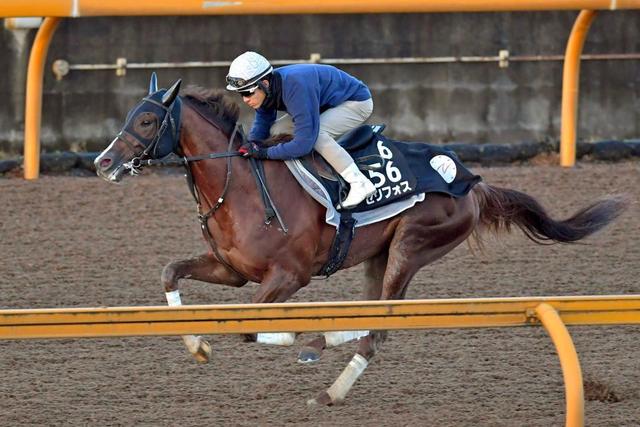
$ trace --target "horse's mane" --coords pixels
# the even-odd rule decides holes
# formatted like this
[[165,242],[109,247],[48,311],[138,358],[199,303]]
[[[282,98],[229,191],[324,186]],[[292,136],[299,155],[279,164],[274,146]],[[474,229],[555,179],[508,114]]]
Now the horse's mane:
[[182,96],[188,100],[205,107],[200,110],[209,114],[213,119],[221,121],[232,126],[236,123],[239,117],[239,107],[223,90],[217,89],[209,89],[197,86],[190,85],[183,91]]
[[[229,95],[224,90],[203,88],[199,86],[191,85],[186,87],[182,94],[183,98],[197,104],[201,107],[198,111],[206,112],[215,120],[223,122],[231,127],[235,125],[239,117],[239,107],[237,103],[231,99]],[[290,141],[294,138],[289,134],[279,134],[271,137],[262,143],[266,146],[271,146]]]

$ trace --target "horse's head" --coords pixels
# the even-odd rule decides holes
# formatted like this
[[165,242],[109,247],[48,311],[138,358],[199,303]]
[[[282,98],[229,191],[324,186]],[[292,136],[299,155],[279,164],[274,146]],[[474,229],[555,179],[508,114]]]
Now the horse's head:
[[111,143],[94,161],[97,173],[102,178],[111,182],[118,182],[127,171],[134,175],[139,173],[142,160],[162,158],[173,152],[177,149],[179,138],[181,110],[181,100],[177,97],[181,83],[180,79],[168,90],[162,89],[158,91],[156,74],[152,73],[148,95],[141,100],[135,107],[128,112],[125,123],[122,129]]

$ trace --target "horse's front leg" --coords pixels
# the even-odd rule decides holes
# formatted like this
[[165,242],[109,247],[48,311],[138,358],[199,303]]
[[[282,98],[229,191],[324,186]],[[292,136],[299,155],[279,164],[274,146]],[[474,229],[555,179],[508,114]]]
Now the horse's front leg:
[[[179,280],[184,278],[238,287],[242,286],[248,281],[229,269],[228,269],[217,260],[213,254],[207,253],[193,258],[172,262],[165,266],[162,273],[161,279],[166,295],[167,301],[169,306],[181,306],[182,304],[179,289]],[[205,363],[209,361],[211,350],[210,344],[199,336],[189,335],[184,335],[182,338],[187,348],[197,361],[201,363]]]
[[[310,280],[310,275],[305,275],[297,273],[292,269],[280,266],[272,266],[263,277],[261,284],[257,292],[252,299],[252,303],[271,303],[284,302],[297,291],[308,284]],[[296,332],[285,332],[283,333],[262,333],[247,335],[246,338],[251,341],[255,341],[259,343],[277,345],[283,345],[287,346],[293,344],[296,336]]]

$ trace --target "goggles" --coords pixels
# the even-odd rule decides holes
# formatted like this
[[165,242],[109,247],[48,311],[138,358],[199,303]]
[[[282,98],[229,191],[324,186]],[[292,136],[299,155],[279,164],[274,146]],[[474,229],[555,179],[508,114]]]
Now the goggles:
[[240,95],[243,97],[251,97],[255,92],[258,88],[258,85],[257,85],[242,91],[238,91],[239,95]]
[[247,80],[243,78],[234,77],[227,75],[226,78],[226,82],[231,86],[237,89],[241,88],[249,83],[249,80]]

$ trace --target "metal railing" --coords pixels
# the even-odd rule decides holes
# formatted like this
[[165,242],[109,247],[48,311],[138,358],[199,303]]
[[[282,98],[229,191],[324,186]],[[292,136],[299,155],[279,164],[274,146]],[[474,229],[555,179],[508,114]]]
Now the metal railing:
[[[269,61],[276,66],[293,64],[316,63],[335,65],[377,65],[392,64],[396,65],[427,64],[472,63],[495,63],[501,68],[507,68],[511,62],[561,62],[565,60],[565,55],[523,55],[511,56],[508,50],[500,50],[498,55],[486,56],[454,56],[432,57],[398,57],[376,58],[339,58],[323,57],[318,53],[312,53],[308,59],[282,59]],[[52,65],[52,70],[57,80],[61,80],[72,71],[93,71],[114,70],[117,76],[125,76],[128,70],[188,69],[193,68],[228,68],[232,61],[195,61],[173,62],[129,62],[125,57],[118,57],[114,63],[80,64],[71,64],[63,59],[56,59]],[[584,54],[579,57],[583,61],[640,60],[640,53],[612,53],[607,54]]]

